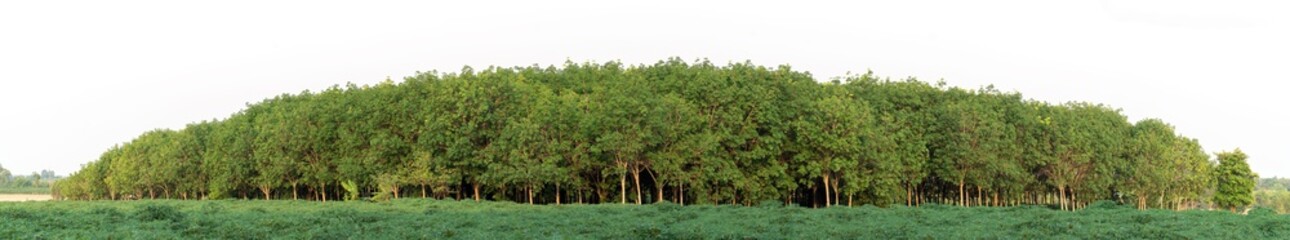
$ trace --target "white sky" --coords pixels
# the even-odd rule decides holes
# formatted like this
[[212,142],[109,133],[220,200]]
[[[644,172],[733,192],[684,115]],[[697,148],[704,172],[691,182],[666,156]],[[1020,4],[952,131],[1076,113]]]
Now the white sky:
[[1054,102],[1080,100],[1119,106],[1133,120],[1157,117],[1175,125],[1179,133],[1199,139],[1208,152],[1241,148],[1251,156],[1250,165],[1263,176],[1290,176],[1287,145],[1290,94],[1284,92],[1290,69],[1290,9],[1285,1],[1226,0],[1222,1],[901,1],[839,4],[790,1],[784,3],[660,1],[609,3],[598,1],[549,3],[470,1],[456,5],[393,2],[327,3],[320,1],[215,1],[207,4],[184,1],[0,1],[0,164],[20,175],[47,168],[64,175],[97,158],[103,150],[153,128],[181,128],[185,123],[224,117],[268,96],[352,82],[364,84],[430,70],[455,71],[464,66],[561,65],[565,60],[602,62],[651,63],[672,56],[693,59],[706,57],[718,63],[748,60],[767,66],[787,64],[823,79],[872,68],[878,75],[900,78],[911,76],[971,88],[991,83],[1004,90],[1018,90],[1029,98]]

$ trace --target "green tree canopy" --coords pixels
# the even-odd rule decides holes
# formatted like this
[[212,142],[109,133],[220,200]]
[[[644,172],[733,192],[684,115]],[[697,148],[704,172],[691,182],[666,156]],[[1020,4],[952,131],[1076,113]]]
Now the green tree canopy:
[[128,199],[151,198],[204,199],[243,198],[328,200],[371,196],[396,198],[408,196],[543,203],[645,203],[669,201],[684,204],[756,204],[770,200],[809,206],[934,203],[979,206],[1042,204],[1074,210],[1096,200],[1117,200],[1147,208],[1181,209],[1208,205],[1214,188],[1213,165],[1196,140],[1179,135],[1165,122],[1154,118],[1131,124],[1119,110],[1100,104],[1077,102],[1057,104],[1028,100],[1019,93],[1001,91],[991,86],[971,90],[909,79],[891,80],[866,73],[820,82],[810,74],[787,66],[767,67],[745,62],[717,65],[707,61],[689,62],[673,58],[652,64],[630,66],[619,63],[566,63],[561,66],[464,68],[454,73],[425,72],[396,82],[390,79],[373,85],[337,85],[321,91],[284,94],[253,103],[226,118],[196,122],[178,130],[157,129],[112,148],[57,185],[59,196],[68,199]]
[[1219,162],[1215,176],[1218,185],[1213,197],[1214,203],[1223,208],[1227,208],[1235,212],[1248,206],[1254,202],[1253,193],[1256,183],[1257,175],[1251,171],[1246,161],[1247,157],[1239,148],[1230,152],[1221,152],[1217,154]]

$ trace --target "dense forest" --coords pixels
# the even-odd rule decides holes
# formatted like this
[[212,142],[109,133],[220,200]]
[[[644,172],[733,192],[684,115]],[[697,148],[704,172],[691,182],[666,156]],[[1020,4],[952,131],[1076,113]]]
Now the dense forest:
[[671,59],[650,65],[627,66],[620,63],[568,63],[561,67],[466,68],[454,73],[430,72],[373,85],[335,86],[322,91],[280,95],[251,105],[225,119],[199,122],[178,130],[157,129],[113,148],[54,186],[57,197],[68,199],[207,199],[240,198],[334,200],[339,199],[420,197],[497,200],[547,204],[602,203],[758,204],[769,201],[809,206],[941,203],[968,206],[1007,206],[1023,204],[1049,204],[1075,210],[1097,200],[1112,200],[1142,208],[1188,209],[1218,207],[1231,210],[1248,205],[1256,179],[1239,150],[1219,153],[1213,160],[1195,140],[1175,133],[1172,126],[1156,118],[1131,123],[1119,110],[1104,105],[1079,102],[1055,104],[1025,99],[1019,94],[988,87],[972,90],[910,79],[892,80],[868,74],[846,76],[823,82],[787,66],[765,67],[747,63],[718,64]]

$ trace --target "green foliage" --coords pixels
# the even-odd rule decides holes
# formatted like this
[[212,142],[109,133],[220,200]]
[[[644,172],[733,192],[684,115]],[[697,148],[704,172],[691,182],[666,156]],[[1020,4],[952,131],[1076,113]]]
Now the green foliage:
[[1272,209],[1279,213],[1290,213],[1290,179],[1284,178],[1262,178],[1259,182],[1254,193],[1255,206]]
[[141,238],[192,239],[621,239],[1034,239],[1284,239],[1290,235],[1290,215],[1275,215],[1259,209],[1245,216],[1224,211],[1185,211],[1137,210],[1107,202],[1093,203],[1085,210],[1069,212],[1036,207],[960,208],[938,206],[877,208],[872,206],[812,209],[768,203],[759,207],[720,205],[700,205],[682,206],[670,203],[637,206],[600,205],[533,206],[510,203],[415,199],[397,199],[386,203],[330,201],[176,201],[172,200],[0,203],[0,238],[9,239],[137,239]]
[[51,188],[47,187],[0,187],[0,194],[51,194]]
[[180,212],[174,207],[169,205],[155,204],[146,204],[142,205],[139,205],[135,215],[141,221],[159,221],[180,222],[184,220],[184,213]]
[[1276,210],[1270,208],[1260,207],[1256,207],[1249,210],[1247,214],[1251,216],[1263,216],[1274,215],[1278,214]]
[[1290,191],[1290,178],[1273,177],[1273,178],[1260,178],[1256,187],[1256,188],[1260,190],[1281,190]]
[[358,186],[356,182],[352,180],[348,180],[341,183],[342,186],[345,190],[345,196],[344,200],[349,201],[358,200],[360,196],[360,191]]
[[48,170],[42,170],[40,173],[34,172],[28,175],[21,175],[23,174],[14,175],[11,171],[0,165],[0,193],[9,193],[32,194],[39,193],[44,194],[51,193],[51,188],[56,180],[61,178]]
[[[1100,200],[1113,200],[1143,208],[1188,209],[1206,207],[1216,184],[1212,162],[1196,140],[1178,135],[1165,121],[1153,119],[1132,123],[1117,109],[1095,103],[1042,103],[989,86],[973,90],[917,81],[882,79],[868,73],[819,82],[810,74],[787,66],[767,67],[745,62],[719,66],[705,60],[689,62],[674,58],[648,65],[626,66],[620,63],[567,63],[562,66],[464,68],[456,73],[423,72],[399,82],[388,80],[378,84],[334,86],[322,91],[278,95],[253,104],[223,119],[193,123],[180,130],[157,129],[110,149],[53,188],[59,199],[304,199],[325,201],[373,196],[379,200],[417,197],[511,201],[537,204],[674,202],[681,205],[729,203],[750,206],[772,201],[796,206],[950,204],[968,206],[1050,205],[1070,211]],[[646,233],[658,233],[653,226],[641,226]]]
[[1216,191],[1213,197],[1214,203],[1220,207],[1230,209],[1235,212],[1252,204],[1254,200],[1253,192],[1256,185],[1257,175],[1252,172],[1246,162],[1247,157],[1241,150],[1237,149],[1231,152],[1224,152],[1218,153],[1219,164],[1216,174],[1218,186]]

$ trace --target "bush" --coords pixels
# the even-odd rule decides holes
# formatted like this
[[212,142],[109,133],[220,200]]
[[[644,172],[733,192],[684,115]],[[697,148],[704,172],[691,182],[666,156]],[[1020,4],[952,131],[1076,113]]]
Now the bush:
[[159,221],[180,222],[184,220],[184,214],[172,206],[156,204],[144,204],[139,207],[135,214],[138,220],[143,221]]
[[780,208],[784,207],[784,203],[778,200],[762,200],[758,205],[758,207],[765,208]]
[[1262,207],[1256,207],[1252,209],[1248,212],[1249,217],[1250,216],[1273,216],[1277,215],[1277,214],[1276,210],[1270,208]]

